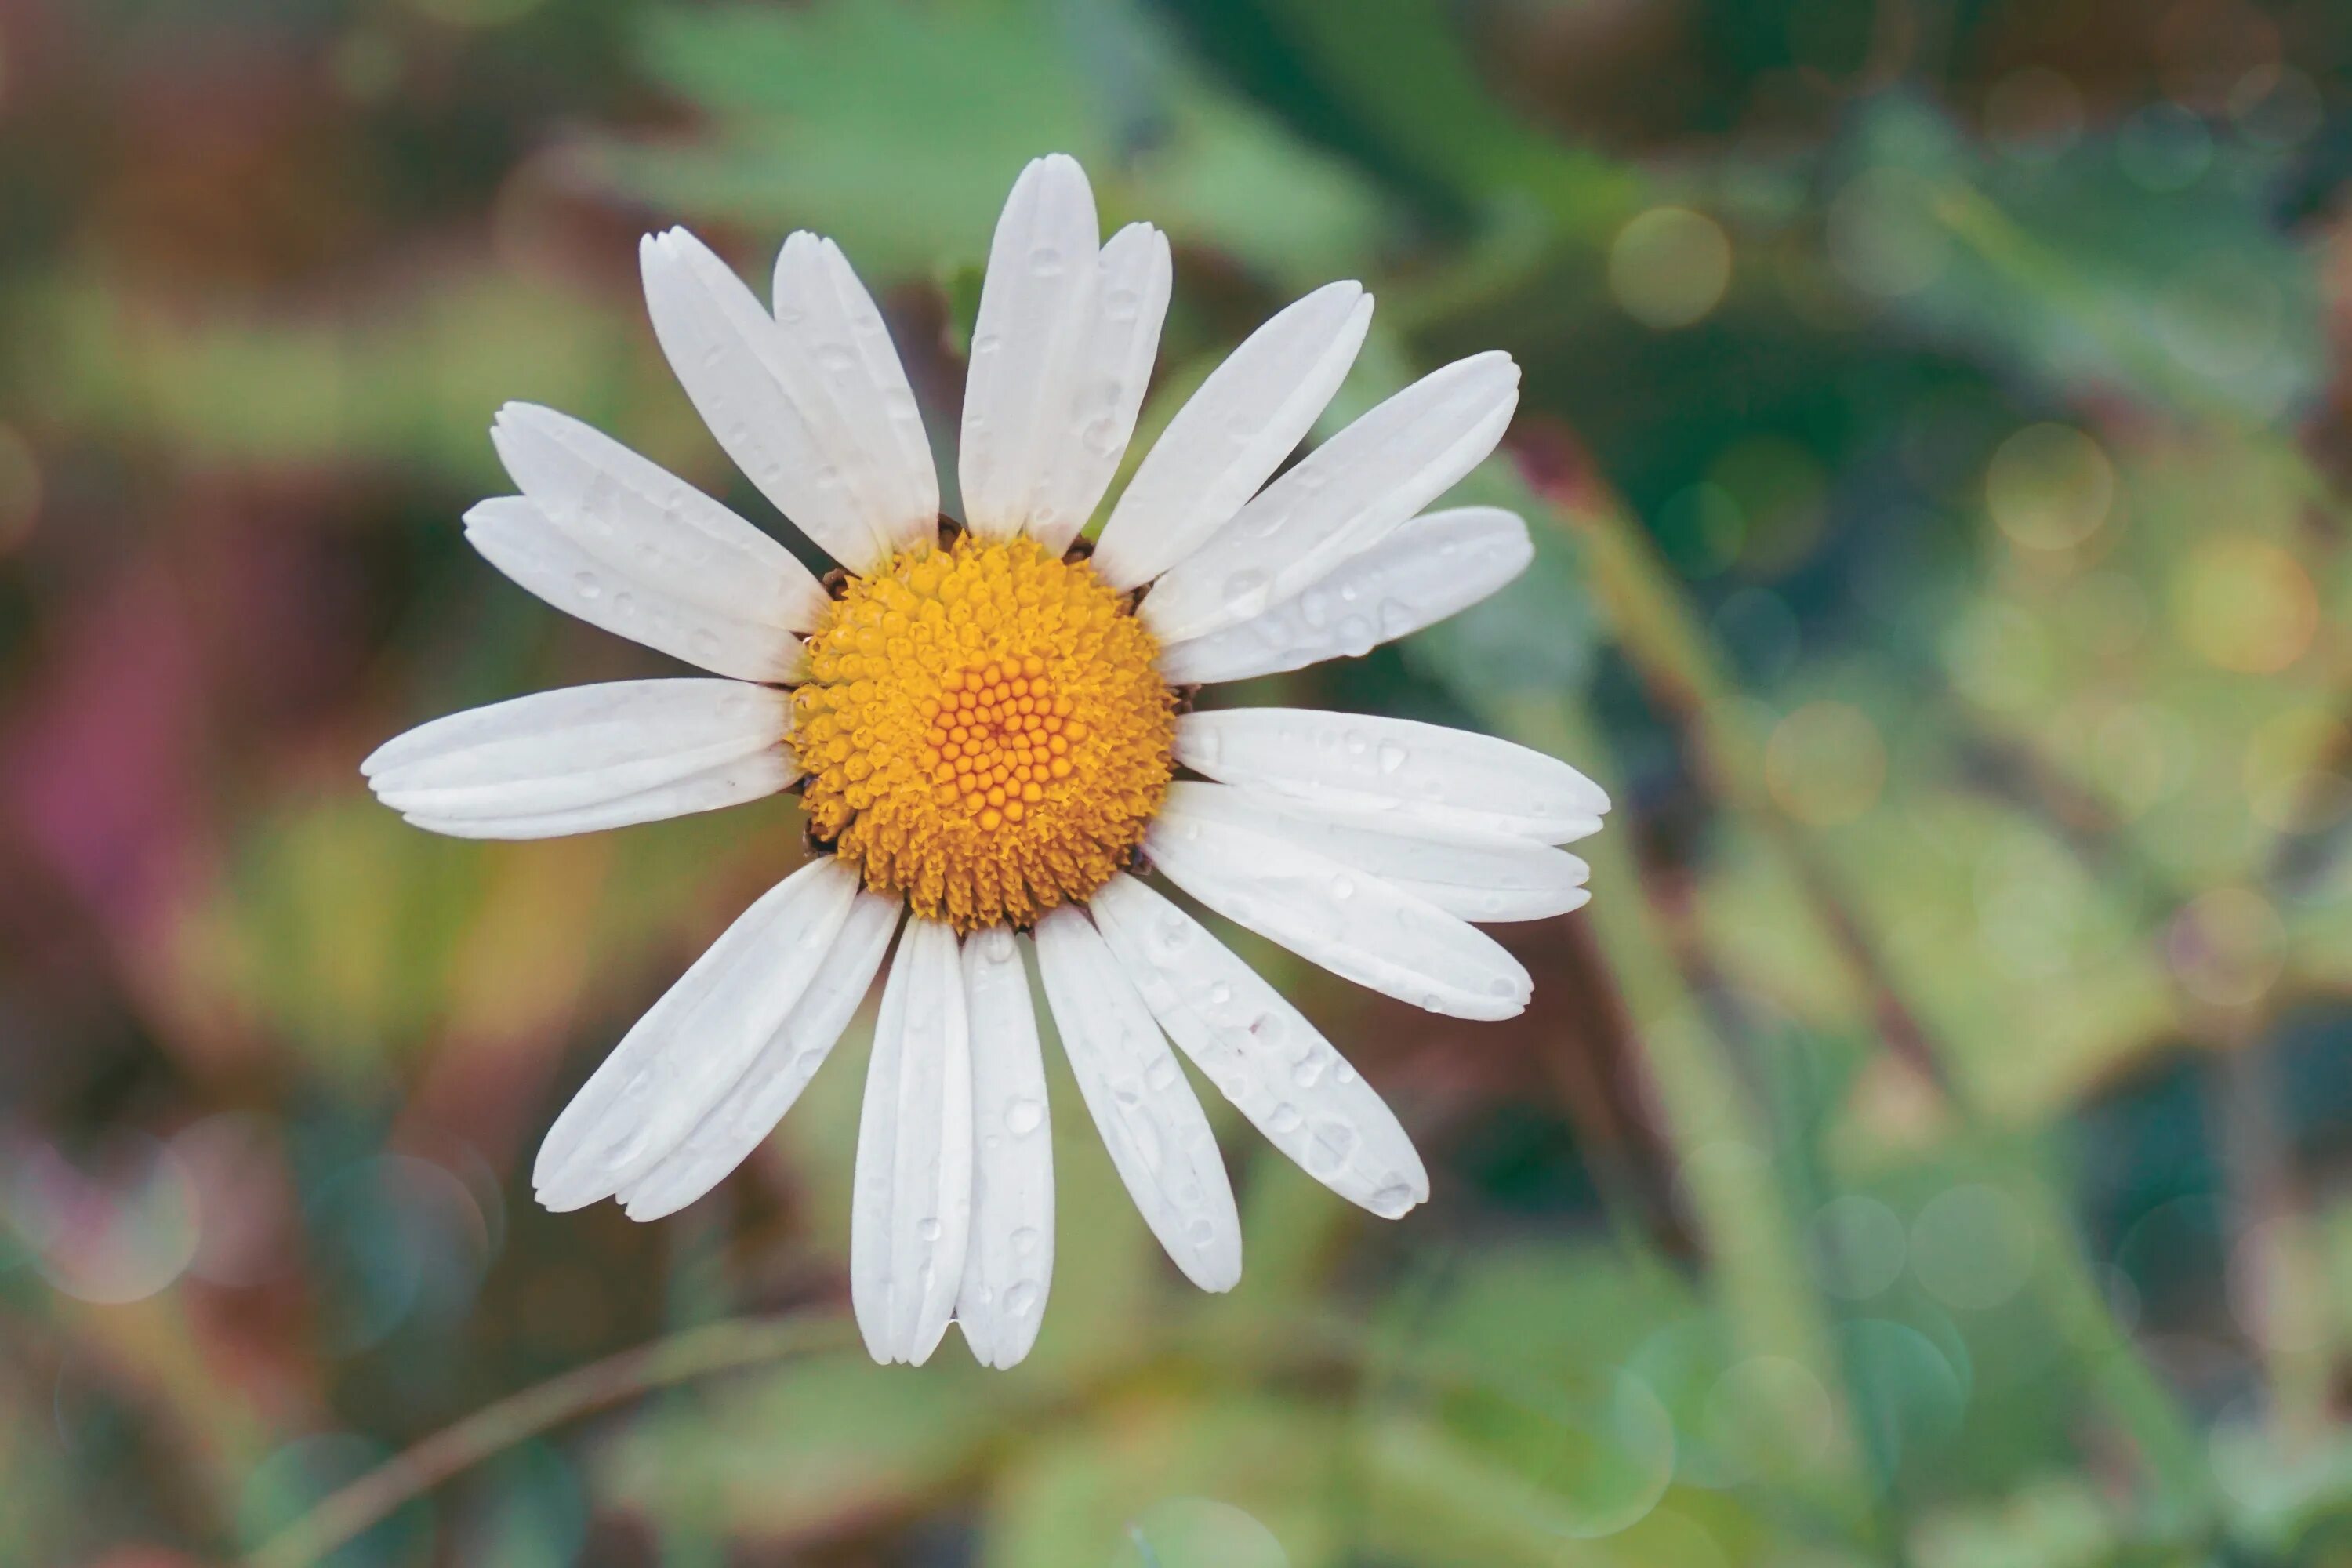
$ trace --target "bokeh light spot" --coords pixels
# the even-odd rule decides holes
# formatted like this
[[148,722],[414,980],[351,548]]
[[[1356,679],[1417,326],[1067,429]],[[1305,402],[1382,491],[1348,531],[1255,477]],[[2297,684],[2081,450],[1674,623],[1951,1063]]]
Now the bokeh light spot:
[[2257,821],[2281,833],[2308,833],[2328,828],[2352,814],[2352,784],[2341,768],[2352,756],[2352,729],[2326,710],[2303,706],[2265,720],[2250,739],[2242,773],[2248,809]]
[[1746,534],[1746,520],[1739,503],[1725,488],[1711,481],[1701,480],[1678,490],[1665,501],[1659,513],[1657,530],[1660,546],[1672,563],[1687,578],[1703,579],[1720,574],[1738,561]]
[[196,1194],[188,1174],[169,1149],[141,1134],[122,1132],[78,1163],[47,1143],[31,1144],[7,1176],[6,1219],[32,1251],[40,1272],[55,1289],[79,1300],[121,1305],[151,1297],[176,1282],[195,1255],[200,1233]]
[[2038,1243],[2032,1221],[2021,1204],[2003,1191],[1980,1184],[1964,1184],[1942,1192],[1922,1206],[1913,1224],[1910,1254],[1912,1270],[1923,1288],[1947,1306],[1958,1310],[1981,1310],[2000,1305],[2015,1295],[2031,1275]]
[[2256,144],[2274,148],[2289,148],[2309,139],[2324,123],[2326,109],[2319,89],[2309,75],[2292,67],[2267,61],[2248,70],[2230,90],[2228,109],[2240,132]]
[[1847,703],[1824,700],[1807,704],[1784,718],[1773,731],[1766,747],[1766,779],[1775,802],[1791,817],[1816,826],[1832,826],[1855,820],[1876,803],[1885,780],[1886,752],[1876,726],[1858,709]]
[[2184,639],[2200,657],[2223,668],[2245,674],[2273,674],[2294,663],[2310,647],[2320,619],[2317,594],[2309,575],[2293,555],[2266,541],[2243,535],[2226,535],[2206,541],[2193,552],[2173,577],[2174,616]]
[[2116,471],[2102,447],[2085,434],[2065,426],[2045,423],[2027,426],[2006,438],[1994,453],[1986,476],[1987,505],[1994,521],[2007,537],[2022,546],[2045,551],[2067,550],[2086,541],[2105,522],[2116,501]]
[[1886,1204],[1864,1195],[1846,1194],[1823,1205],[1816,1213],[1807,1233],[1809,1258],[1817,1283],[1829,1293],[1848,1300],[1864,1300],[1885,1290],[1900,1278],[1906,1262],[1908,1233],[1900,1216]]
[[1683,207],[1661,205],[1636,216],[1620,230],[1611,248],[1608,268],[1612,293],[1627,314],[1654,329],[1668,330],[1692,325],[1710,313],[1723,298],[1731,275],[1732,250],[1724,230],[1712,217]]

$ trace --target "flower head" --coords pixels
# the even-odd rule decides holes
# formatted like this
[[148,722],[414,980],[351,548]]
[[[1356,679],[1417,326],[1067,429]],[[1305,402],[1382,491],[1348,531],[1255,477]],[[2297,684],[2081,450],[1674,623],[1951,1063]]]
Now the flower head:
[[1186,711],[1185,690],[1363,652],[1475,603],[1525,568],[1532,547],[1518,518],[1487,507],[1423,511],[1494,449],[1516,407],[1517,368],[1500,353],[1457,361],[1391,397],[1275,478],[1336,391],[1365,337],[1372,302],[1354,282],[1327,285],[1276,314],[1204,381],[1139,465],[1090,545],[1083,540],[1131,437],[1171,288],[1168,244],[1147,224],[1100,240],[1090,188],[1074,161],[1049,156],[1024,170],[998,224],[974,330],[959,454],[962,521],[947,520],[916,402],[878,311],[835,245],[795,233],[777,260],[772,311],[683,229],[646,238],[640,254],[656,335],[713,436],[780,511],[844,568],[830,589],[780,544],[719,503],[574,420],[527,405],[501,410],[492,437],[520,493],[475,507],[467,535],[493,565],[554,605],[712,673],[554,690],[435,721],[384,744],[362,766],[378,795],[420,826],[465,837],[529,838],[640,823],[799,789],[818,854],[751,906],[625,1037],[553,1124],[533,1171],[540,1201],[559,1211],[616,1196],[640,1220],[672,1213],[709,1191],[763,1141],[824,1060],[889,956],[859,1131],[850,1279],[858,1322],[877,1360],[925,1361],[953,1320],[982,1362],[1007,1367],[1025,1356],[1040,1324],[1054,1258],[1052,1147],[1024,935],[1076,1083],[1140,1213],[1181,1270],[1213,1291],[1238,1281],[1241,1236],[1228,1178],[1179,1050],[1274,1143],[1339,1194],[1392,1218],[1427,1196],[1426,1172],[1393,1114],[1309,1022],[1147,876],[1349,979],[1431,1011],[1475,1019],[1516,1015],[1532,990],[1524,968],[1469,922],[1556,916],[1585,902],[1585,865],[1557,847],[1598,830],[1608,797],[1565,763],[1498,740],[1404,721],[1285,709]]

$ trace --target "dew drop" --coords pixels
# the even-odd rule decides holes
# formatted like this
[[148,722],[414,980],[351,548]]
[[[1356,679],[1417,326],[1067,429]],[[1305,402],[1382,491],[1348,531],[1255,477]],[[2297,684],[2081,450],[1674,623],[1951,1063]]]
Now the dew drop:
[[1393,774],[1403,767],[1409,759],[1410,753],[1404,746],[1394,742],[1383,742],[1378,750],[1377,762],[1381,773]]
[[1003,1114],[1004,1126],[1016,1137],[1025,1137],[1036,1131],[1045,1120],[1045,1108],[1037,1100],[1020,1096],[1008,1104]]
[[1061,251],[1054,246],[1038,246],[1032,250],[1028,258],[1032,272],[1040,277],[1057,277],[1064,269],[1065,262]]
[[936,1242],[941,1235],[941,1225],[936,1218],[926,1218],[919,1223],[917,1229],[919,1238],[926,1242]]
[[1300,1125],[1302,1118],[1296,1107],[1286,1102],[1277,1104],[1268,1116],[1267,1124],[1269,1131],[1277,1135],[1286,1135],[1294,1131]]
[[1123,321],[1132,319],[1139,310],[1140,298],[1136,290],[1120,288],[1110,292],[1105,299],[1106,314],[1110,320]]
[[1024,1226],[1016,1229],[1010,1237],[1013,1248],[1016,1255],[1023,1257],[1034,1256],[1041,1241],[1040,1232],[1036,1228]]
[[1211,1004],[1215,1006],[1222,1007],[1230,1004],[1234,994],[1232,986],[1221,982],[1212,985],[1208,994]]
[[1370,1206],[1374,1213],[1384,1218],[1397,1218],[1410,1210],[1416,1203],[1412,1188],[1404,1183],[1397,1182],[1381,1187],[1370,1198]]
[[1330,885],[1330,893],[1335,900],[1342,901],[1351,900],[1356,891],[1356,885],[1352,879],[1344,875],[1333,877]]
[[1293,1076],[1297,1085],[1303,1089],[1311,1089],[1319,1081],[1326,1065],[1322,1054],[1318,1052],[1302,1058],[1296,1066]]
[[1180,1074],[1172,1057],[1163,1054],[1154,1061],[1147,1070],[1146,1084],[1155,1092],[1164,1092],[1173,1087]]
[[1205,1249],[1213,1244],[1217,1238],[1217,1228],[1213,1222],[1205,1217],[1198,1217],[1192,1221],[1187,1228],[1189,1237],[1196,1247]]
[[1234,613],[1251,614],[1260,608],[1269,586],[1269,580],[1265,573],[1254,570],[1234,573],[1225,580],[1223,590],[1226,608]]
[[574,580],[575,589],[583,599],[592,600],[598,598],[603,591],[602,583],[595,574],[583,571],[576,575]]
[[1033,1281],[1024,1280],[1016,1283],[1005,1291],[1004,1306],[1007,1312],[1016,1318],[1026,1317],[1035,1310],[1041,1297],[1039,1287]]

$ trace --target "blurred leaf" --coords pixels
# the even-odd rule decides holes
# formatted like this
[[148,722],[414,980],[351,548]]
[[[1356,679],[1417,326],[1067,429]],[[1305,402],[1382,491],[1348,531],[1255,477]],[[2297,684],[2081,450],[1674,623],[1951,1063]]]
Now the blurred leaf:
[[1004,195],[1025,161],[1049,152],[1070,152],[1087,164],[1109,224],[1149,217],[1179,241],[1223,250],[1286,282],[1318,281],[1361,264],[1377,211],[1360,182],[1190,68],[1139,11],[1123,2],[1074,9],[1027,0],[822,0],[794,10],[746,7],[656,13],[646,33],[647,65],[673,91],[711,113],[711,132],[694,142],[619,144],[607,150],[616,179],[644,198],[767,227],[811,226],[838,238],[869,279],[929,275],[942,256],[982,258]]
[[593,1468],[599,1499],[654,1520],[693,1519],[736,1539],[779,1542],[812,1539],[911,1507],[971,1463],[983,1445],[1018,1426],[1025,1407],[1007,1393],[999,1375],[950,1352],[921,1371],[876,1365],[860,1349],[730,1380],[649,1411],[597,1457]]
[[1889,98],[1863,123],[1857,164],[1830,209],[1832,252],[1866,289],[1888,298],[1895,310],[1965,353],[2025,367],[2069,396],[2101,388],[2124,391],[2189,413],[2226,415],[2261,426],[2309,401],[2325,377],[2317,273],[2311,249],[2279,232],[2270,216],[2266,188],[2279,171],[2275,157],[2227,144],[2175,190],[2152,189],[2127,171],[2116,139],[2102,136],[2045,161],[2012,160],[1970,148],[1948,123],[1911,100]]
[[[1139,1563],[1132,1528],[1188,1511],[1171,1503],[1195,1499],[1236,1509],[1270,1532],[1287,1554],[1289,1568],[1333,1568],[1338,1560],[1349,1503],[1343,1485],[1339,1422],[1328,1413],[1301,1400],[1203,1390],[1157,1393],[1113,1404],[1028,1446],[1003,1469],[984,1516],[980,1560],[983,1568],[1031,1568],[1034,1565]],[[1181,1555],[1182,1542],[1165,1528],[1150,1544],[1171,1548],[1159,1568],[1224,1568],[1223,1563]]]

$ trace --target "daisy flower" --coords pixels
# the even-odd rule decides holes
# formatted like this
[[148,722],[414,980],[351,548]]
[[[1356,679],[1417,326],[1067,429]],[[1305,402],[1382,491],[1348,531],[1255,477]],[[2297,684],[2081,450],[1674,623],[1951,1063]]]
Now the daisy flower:
[[716,255],[681,228],[642,242],[645,290],[660,347],[714,437],[763,495],[842,569],[823,580],[737,513],[587,426],[542,406],[507,405],[491,436],[519,493],[472,509],[467,535],[495,567],[556,606],[711,673],[551,690],[435,721],[389,742],[362,764],[376,795],[418,826],[459,837],[526,839],[648,822],[798,789],[816,854],[749,909],[630,1031],[555,1121],[532,1173],[539,1201],[562,1212],[613,1196],[644,1221],[707,1194],[769,1135],[841,1036],[888,956],[857,1139],[850,1269],[856,1319],[877,1361],[925,1362],[954,1320],[982,1363],[1015,1364],[1036,1337],[1055,1258],[1052,1142],[1025,935],[1075,1081],[1140,1214],[1182,1273],[1213,1292],[1239,1279],[1241,1233],[1226,1171],[1179,1050],[1279,1149],[1341,1196],[1392,1218],[1427,1196],[1425,1169],[1391,1111],[1307,1019],[1148,876],[1314,963],[1414,1006],[1472,1020],[1516,1016],[1532,991],[1523,966],[1470,922],[1546,918],[1582,905],[1588,868],[1558,847],[1598,830],[1608,797],[1564,763],[1493,738],[1397,719],[1285,709],[1191,711],[1192,689],[1359,654],[1476,603],[1525,568],[1532,548],[1518,517],[1484,506],[1423,511],[1494,449],[1516,407],[1518,368],[1500,352],[1453,363],[1396,394],[1275,478],[1339,387],[1364,339],[1373,302],[1354,281],[1319,288],[1266,321],[1206,379],[1137,468],[1091,546],[1082,537],[1129,446],[1171,289],[1166,237],[1139,223],[1101,242],[1090,187],[1075,161],[1053,155],[1026,167],[996,226],[971,348],[958,460],[964,518],[947,520],[917,402],[874,302],[835,243],[796,232],[776,262],[771,312]]

